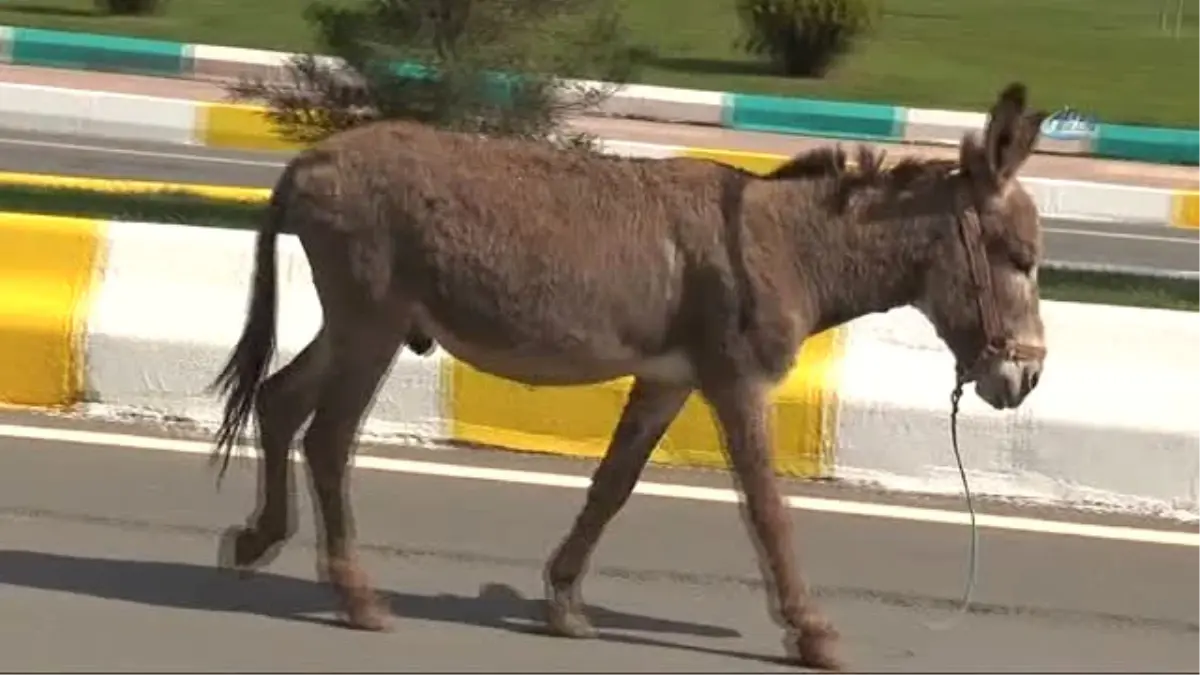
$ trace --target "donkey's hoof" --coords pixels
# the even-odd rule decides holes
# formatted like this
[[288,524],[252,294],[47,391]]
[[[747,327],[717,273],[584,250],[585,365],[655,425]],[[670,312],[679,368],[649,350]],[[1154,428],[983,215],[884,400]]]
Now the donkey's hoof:
[[845,672],[847,666],[836,654],[836,648],[838,640],[837,633],[830,631],[812,631],[798,636],[789,637],[786,642],[792,659],[801,667],[831,672]]
[[231,526],[221,535],[218,547],[218,568],[237,571],[241,577],[248,576],[257,568],[267,564],[278,554],[279,546],[264,545],[261,537],[254,531],[240,526]]
[[547,622],[549,631],[555,635],[578,639],[589,639],[597,637],[598,633],[582,611],[575,607],[573,603],[568,603],[550,599],[547,604]]
[[233,526],[226,529],[219,538],[217,560],[217,565],[219,569],[239,572],[239,576],[246,576],[249,570],[243,561],[245,557],[245,540],[247,533],[246,529],[238,526]]
[[358,630],[373,632],[389,632],[392,625],[390,613],[377,597],[367,597],[353,599],[349,602],[345,610],[345,619],[348,626]]

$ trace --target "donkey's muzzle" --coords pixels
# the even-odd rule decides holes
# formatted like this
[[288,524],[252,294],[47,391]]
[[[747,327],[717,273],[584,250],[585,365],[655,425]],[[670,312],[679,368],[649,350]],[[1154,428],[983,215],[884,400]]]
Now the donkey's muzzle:
[[1043,364],[1041,360],[1020,361],[1005,359],[996,361],[977,378],[975,384],[976,394],[995,409],[1012,409],[1021,405],[1032,391],[1036,388],[1041,379]]

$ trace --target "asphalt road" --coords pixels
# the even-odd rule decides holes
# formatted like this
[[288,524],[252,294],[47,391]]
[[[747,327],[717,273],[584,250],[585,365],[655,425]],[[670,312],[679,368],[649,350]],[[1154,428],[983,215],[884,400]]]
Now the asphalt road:
[[[38,173],[261,187],[271,187],[290,153],[227,151],[162,144],[101,141],[62,136],[0,132],[0,170]],[[1196,273],[1199,240],[1196,231],[1132,224],[1047,219],[1044,224],[1048,260],[1063,262]]]
[[[370,634],[346,630],[333,622],[331,595],[315,582],[310,509],[302,505],[300,532],[271,567],[246,581],[214,569],[216,537],[224,527],[241,521],[253,504],[253,473],[248,464],[237,463],[218,494],[206,465],[207,440],[187,448],[181,439],[205,437],[179,429],[0,413],[0,663],[9,671],[194,671],[782,672],[780,632],[768,619],[751,548],[734,504],[636,494],[602,541],[584,589],[602,637],[592,641],[569,641],[538,634],[541,563],[580,508],[583,490],[467,477],[463,470],[481,467],[568,478],[588,475],[592,463],[494,452],[363,446],[358,459],[379,467],[355,469],[355,504],[363,560],[397,616],[392,633]],[[967,529],[955,524],[795,510],[797,552],[824,606],[843,632],[845,653],[856,671],[985,672],[1196,672],[1198,568],[1194,525],[1070,513],[1018,511],[1021,516],[1192,533],[1191,544],[1142,543],[1074,534],[1038,534],[1040,519],[1019,530],[984,528],[977,605],[956,627],[938,633],[926,625],[949,617],[964,575]],[[899,498],[789,481],[788,494],[825,496],[853,512],[855,505],[886,504]],[[654,468],[644,480],[687,486],[729,487],[726,475]],[[428,461],[423,474],[394,459]],[[986,505],[984,511],[1013,513],[1013,506]],[[927,509],[959,506],[927,499]],[[96,430],[136,436],[100,437]]]

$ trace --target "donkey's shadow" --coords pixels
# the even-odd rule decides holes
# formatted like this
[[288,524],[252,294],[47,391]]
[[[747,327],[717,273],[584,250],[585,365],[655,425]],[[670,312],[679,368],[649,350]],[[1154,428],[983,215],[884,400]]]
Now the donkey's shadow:
[[[310,580],[259,571],[246,578],[213,567],[173,562],[121,560],[13,550],[0,550],[0,584],[70,593],[160,607],[220,612],[235,612],[309,623],[335,623],[324,617],[335,607],[329,586]],[[524,633],[544,633],[543,600],[524,598],[518,590],[504,584],[485,584],[475,597],[444,593],[428,595],[379,590],[396,617],[500,629]],[[690,650],[717,655],[776,661],[759,655],[673,643],[654,638],[610,631],[689,635],[708,639],[738,637],[741,633],[725,627],[632,614],[589,605],[587,614],[600,632],[599,639],[614,642]]]

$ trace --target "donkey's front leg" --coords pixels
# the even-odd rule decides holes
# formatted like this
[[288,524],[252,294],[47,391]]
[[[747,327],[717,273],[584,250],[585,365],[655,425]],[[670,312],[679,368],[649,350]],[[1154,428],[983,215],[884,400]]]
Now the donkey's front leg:
[[723,383],[705,393],[715,411],[724,433],[728,455],[745,498],[745,511],[752,540],[756,543],[773,613],[788,630],[788,647],[797,650],[795,655],[801,666],[839,671],[843,666],[834,654],[837,632],[815,607],[797,568],[791,546],[790,520],[775,478],[770,458],[767,413],[767,384],[760,382]]

